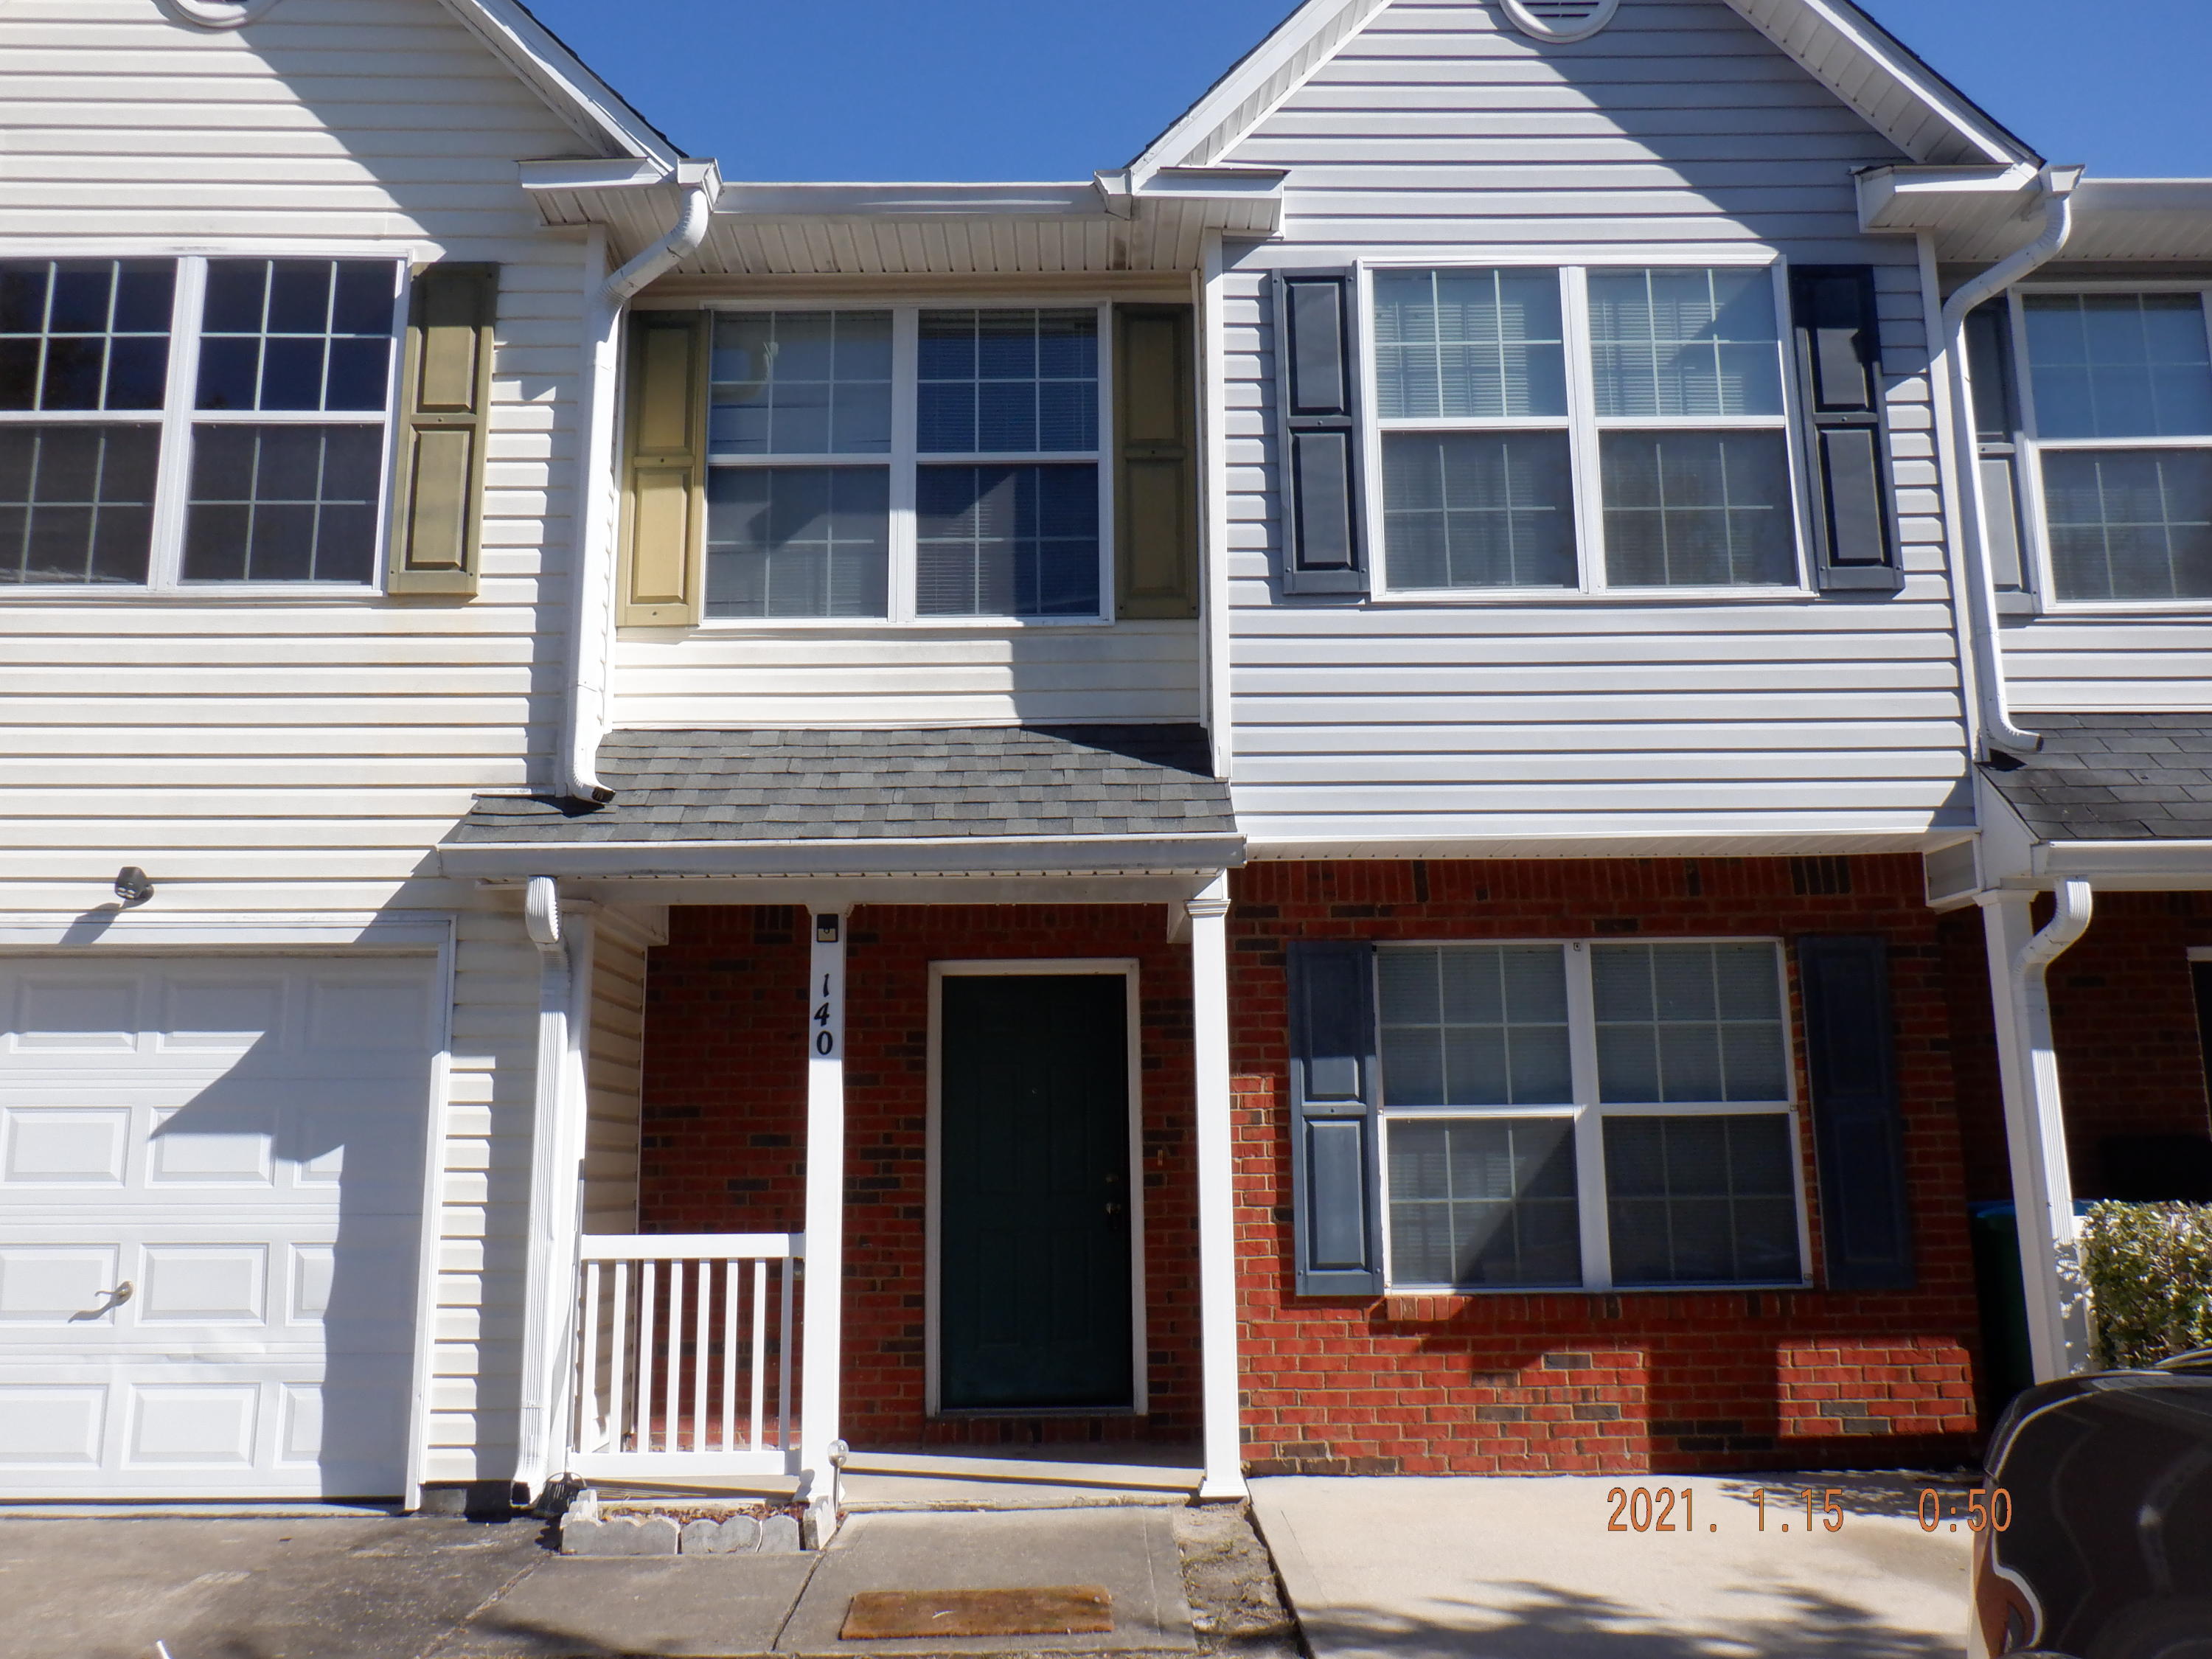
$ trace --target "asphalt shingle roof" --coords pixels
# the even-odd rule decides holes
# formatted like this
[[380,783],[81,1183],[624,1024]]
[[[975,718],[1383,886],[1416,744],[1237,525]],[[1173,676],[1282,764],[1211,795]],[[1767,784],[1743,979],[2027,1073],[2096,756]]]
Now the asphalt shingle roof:
[[2101,713],[2030,714],[2023,722],[2045,737],[2043,749],[2014,769],[1985,767],[1988,776],[2039,840],[2212,839],[2212,714]]
[[597,811],[548,797],[483,798],[448,838],[448,844],[791,841],[828,839],[1081,836],[1171,837],[1236,833],[1227,785],[1212,776],[1209,744],[1202,726],[1143,726],[850,729],[616,731],[601,744],[597,769],[618,799]]

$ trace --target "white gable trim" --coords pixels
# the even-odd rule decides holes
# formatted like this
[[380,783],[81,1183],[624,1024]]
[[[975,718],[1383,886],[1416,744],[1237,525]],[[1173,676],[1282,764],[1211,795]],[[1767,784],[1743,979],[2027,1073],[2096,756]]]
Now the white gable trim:
[[1389,0],[1308,0],[1224,76],[1133,162],[1128,170],[1130,188],[1138,191],[1162,168],[1209,166],[1269,116]]
[[[1873,22],[1851,0],[1727,0],[1727,3],[1879,131],[1917,161],[1981,161],[2002,165],[2041,160]],[[1390,0],[1309,0],[1146,149],[1128,169],[1132,187],[1138,190],[1161,168],[1213,164],[1259,125],[1389,3]]]
[[581,136],[621,155],[650,161],[672,172],[683,155],[516,0],[442,0],[450,11],[487,45],[568,124]]

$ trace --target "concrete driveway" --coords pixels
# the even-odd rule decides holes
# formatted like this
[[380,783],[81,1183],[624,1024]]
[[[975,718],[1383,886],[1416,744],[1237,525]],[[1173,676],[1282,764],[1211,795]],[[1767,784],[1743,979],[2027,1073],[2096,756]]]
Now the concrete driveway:
[[[1965,1650],[1971,1534],[1922,1531],[1916,1499],[1923,1482],[1910,1478],[1794,1475],[1755,1477],[1557,1477],[1479,1479],[1275,1478],[1255,1482],[1254,1510],[1316,1659],[1960,1659]],[[1651,1492],[1652,1509],[1619,1503],[1611,1492]],[[1804,1492],[1814,1489],[1814,1528],[1807,1534]],[[1841,1520],[1824,1511],[1828,1490],[1836,1490]],[[1674,1495],[1671,1512],[1659,1508],[1662,1484]],[[1624,1531],[1607,1529],[1618,1506]]]

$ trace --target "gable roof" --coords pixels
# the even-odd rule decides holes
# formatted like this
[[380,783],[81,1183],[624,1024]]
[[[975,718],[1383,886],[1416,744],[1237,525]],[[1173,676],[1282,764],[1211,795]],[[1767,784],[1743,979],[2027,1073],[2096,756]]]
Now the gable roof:
[[[1724,0],[1730,7],[1916,162],[1951,164],[2040,162],[2039,156],[1866,14],[1853,0]],[[1213,165],[1295,92],[1346,41],[1387,7],[1392,0],[1308,0],[1213,86],[1132,163],[1128,173],[1136,188],[1162,167]]]
[[499,57],[580,136],[602,144],[613,155],[646,159],[671,172],[685,154],[589,67],[520,0],[441,0],[449,11]]

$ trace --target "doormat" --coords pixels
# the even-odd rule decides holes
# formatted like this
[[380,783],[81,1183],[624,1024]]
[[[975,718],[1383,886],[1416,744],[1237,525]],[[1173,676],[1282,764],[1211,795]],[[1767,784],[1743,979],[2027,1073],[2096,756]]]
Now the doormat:
[[896,1639],[1107,1633],[1114,1629],[1110,1593],[1096,1585],[1049,1588],[862,1593],[854,1595],[839,1636],[844,1640]]

